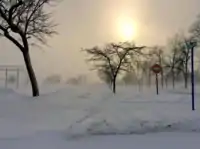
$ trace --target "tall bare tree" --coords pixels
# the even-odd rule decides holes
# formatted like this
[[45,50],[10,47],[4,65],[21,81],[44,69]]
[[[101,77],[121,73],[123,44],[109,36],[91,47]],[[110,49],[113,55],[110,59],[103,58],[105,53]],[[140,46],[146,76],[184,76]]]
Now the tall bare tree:
[[189,31],[191,34],[192,41],[193,40],[194,40],[198,42],[199,44],[200,42],[200,13],[197,17],[197,18],[193,24],[191,26],[189,30]]
[[180,53],[179,60],[177,68],[179,72],[182,72],[184,79],[185,84],[185,88],[188,88],[188,83],[189,73],[188,66],[191,55],[191,50],[189,45],[192,40],[190,39],[186,39],[185,37],[182,41],[183,44],[182,45]]
[[136,44],[125,43],[121,43],[117,44],[111,43],[112,44],[108,44],[102,48],[100,47],[95,47],[88,49],[84,49],[84,50],[90,57],[88,60],[88,61],[93,63],[94,67],[94,69],[99,71],[102,72],[106,72],[106,73],[110,80],[112,85],[112,89],[113,93],[116,93],[116,80],[119,75],[122,71],[126,71],[128,70],[131,63],[131,55],[135,53],[141,53],[141,50],[145,47],[138,47],[134,45]]
[[179,34],[177,34],[172,38],[170,39],[169,44],[170,53],[169,54],[165,59],[164,65],[169,71],[167,75],[165,76],[171,76],[172,78],[173,89],[175,86],[175,80],[179,71],[180,63],[180,59],[181,61],[180,57],[182,53],[181,51],[183,47],[183,44],[181,40],[180,42]]
[[31,63],[31,59],[29,53],[31,44],[37,42],[35,41],[39,41],[43,43],[46,43],[46,37],[51,35],[55,33],[53,29],[54,25],[51,20],[51,15],[45,11],[45,6],[49,5],[50,3],[54,1],[55,0],[1,0],[0,3],[0,34],[11,42],[22,52],[25,63],[29,77],[31,83],[33,96],[39,96],[39,90],[38,85],[34,71]]
[[174,48],[175,46],[177,50],[176,51],[176,65],[177,75],[182,74],[184,79],[185,88],[189,87],[188,86],[189,71],[188,66],[191,54],[191,52],[190,43],[194,40],[191,38],[187,38],[182,34],[178,33],[180,34],[177,34],[175,38],[173,39],[177,41],[175,42],[174,43]]

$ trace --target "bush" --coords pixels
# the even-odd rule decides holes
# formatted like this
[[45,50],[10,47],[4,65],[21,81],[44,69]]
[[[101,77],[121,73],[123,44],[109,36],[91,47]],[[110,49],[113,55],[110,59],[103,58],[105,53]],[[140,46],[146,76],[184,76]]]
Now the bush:
[[63,78],[59,75],[50,75],[52,76],[48,76],[45,80],[44,83],[47,84],[57,84],[61,83],[62,79]]

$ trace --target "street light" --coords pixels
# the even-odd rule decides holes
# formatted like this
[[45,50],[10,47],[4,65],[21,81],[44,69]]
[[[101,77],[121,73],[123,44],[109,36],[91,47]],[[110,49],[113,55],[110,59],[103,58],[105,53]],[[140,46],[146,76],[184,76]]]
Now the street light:
[[195,41],[188,41],[190,42],[186,42],[188,50],[189,49],[191,49],[191,87],[192,91],[191,89],[192,101],[192,110],[195,111],[195,89],[194,80],[195,82],[194,77],[195,77],[194,74],[194,49],[197,45],[197,42]]

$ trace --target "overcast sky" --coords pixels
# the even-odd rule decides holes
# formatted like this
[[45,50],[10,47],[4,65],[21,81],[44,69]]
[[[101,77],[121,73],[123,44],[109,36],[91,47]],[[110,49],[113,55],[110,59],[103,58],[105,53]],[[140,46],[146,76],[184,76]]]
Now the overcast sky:
[[[91,47],[98,44],[103,44],[103,43],[119,41],[120,39],[116,32],[117,32],[116,21],[119,16],[124,16],[132,18],[137,28],[137,34],[134,40],[140,45],[147,45],[164,44],[169,37],[180,31],[187,31],[190,25],[194,22],[196,17],[200,12],[200,0],[63,0],[54,10],[54,21],[60,25],[56,28],[59,34],[50,39],[49,42],[50,47],[45,47],[41,49],[32,47],[32,59],[37,76],[45,76],[49,74],[57,73],[67,77],[86,73],[88,69],[84,61],[84,57],[80,50],[81,47]],[[0,45],[1,45],[0,52],[0,64],[23,64],[20,51],[7,41],[1,38]]]

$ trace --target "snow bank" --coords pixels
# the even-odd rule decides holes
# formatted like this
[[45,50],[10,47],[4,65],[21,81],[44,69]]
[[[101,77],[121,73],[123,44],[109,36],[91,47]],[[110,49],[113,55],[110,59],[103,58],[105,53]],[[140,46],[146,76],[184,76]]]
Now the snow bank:
[[[142,94],[134,91],[134,88],[130,87],[131,88],[120,88],[119,93],[115,96],[108,94],[103,99],[102,94],[96,93],[96,96],[90,97],[91,101],[94,100],[98,101],[96,105],[88,108],[93,109],[93,110],[88,110],[89,112],[81,120],[74,123],[68,128],[67,133],[70,137],[75,137],[87,135],[114,135],[118,134],[122,135],[131,134],[140,134],[156,132],[166,132],[170,131],[177,132],[200,132],[200,101],[197,95],[197,111],[193,112],[191,110],[191,105],[189,91],[181,89],[181,93],[185,93],[186,94],[181,94],[175,91],[162,91],[160,95],[158,96],[155,95],[154,90],[150,90],[147,92]],[[94,115],[94,108],[97,112]],[[177,90],[180,91],[180,89]],[[96,99],[93,98],[96,97]]]
[[120,120],[120,119],[112,121],[111,119],[102,118],[94,117],[96,118],[91,118],[87,119],[84,123],[78,123],[72,126],[68,132],[68,136],[71,137],[78,137],[86,135],[120,135],[141,134],[149,133],[162,132],[200,132],[200,120],[198,119],[179,119],[172,121],[174,120],[165,120],[161,118],[160,120],[145,120],[133,118],[129,118],[129,120],[123,121]]
[[180,89],[176,92],[176,90],[165,90],[161,91],[159,97],[155,93],[155,88],[149,89],[144,89],[143,92],[139,92],[137,88],[133,86],[125,87],[118,87],[118,91],[116,95],[114,95],[104,86],[95,85],[91,86],[67,86],[54,90],[51,85],[50,89],[51,93],[48,93],[48,89],[47,87],[39,98],[33,98],[18,94],[11,90],[0,90],[0,138],[8,138],[29,136],[42,131],[64,132],[67,137],[79,137],[87,135],[109,135],[118,134],[122,135],[131,134],[142,134],[146,133],[171,131],[176,132],[200,132],[200,102],[199,95],[197,92],[196,105],[197,110],[194,112],[191,111],[191,99],[188,90]]

